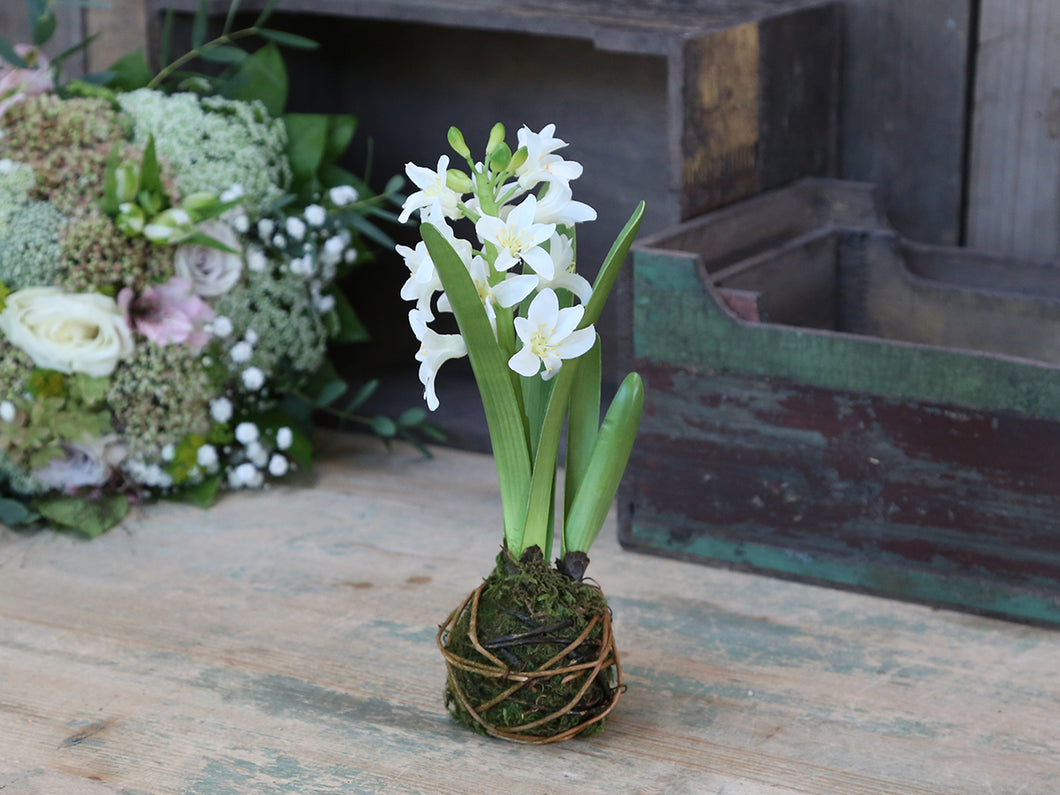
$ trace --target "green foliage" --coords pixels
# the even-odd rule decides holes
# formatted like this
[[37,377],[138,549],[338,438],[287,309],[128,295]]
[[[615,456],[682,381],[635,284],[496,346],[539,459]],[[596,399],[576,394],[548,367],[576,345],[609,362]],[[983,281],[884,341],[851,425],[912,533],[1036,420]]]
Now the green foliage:
[[116,495],[89,501],[83,500],[76,497],[57,497],[41,500],[37,505],[37,509],[42,516],[61,529],[94,538],[120,523],[129,512],[129,499],[124,495]]

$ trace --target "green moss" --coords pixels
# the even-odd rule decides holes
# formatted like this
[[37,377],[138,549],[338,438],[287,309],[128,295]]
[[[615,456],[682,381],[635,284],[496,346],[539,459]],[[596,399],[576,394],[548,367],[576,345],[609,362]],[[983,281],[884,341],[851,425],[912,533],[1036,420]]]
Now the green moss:
[[[568,650],[593,622],[609,612],[606,600],[598,588],[573,580],[546,564],[536,547],[516,564],[504,551],[482,590],[474,630],[480,644],[515,674],[564,669],[599,659],[604,632],[602,621],[598,620],[581,643]],[[533,678],[506,697],[501,697],[519,681],[505,676],[486,676],[451,665],[445,693],[446,706],[456,720],[480,733],[489,733],[487,726],[502,733],[511,732],[531,738],[548,738],[584,726],[583,733],[598,731],[603,722],[597,718],[609,709],[618,694],[618,683],[613,681],[610,667],[598,674],[579,699],[578,694],[593,673],[592,668],[569,675],[569,670]],[[469,663],[496,667],[496,662],[477,650],[471,638],[472,612],[469,603],[451,625],[445,639],[446,649]],[[475,719],[457,697],[458,690],[479,714],[481,721]],[[519,728],[555,713],[559,715],[526,730]]]

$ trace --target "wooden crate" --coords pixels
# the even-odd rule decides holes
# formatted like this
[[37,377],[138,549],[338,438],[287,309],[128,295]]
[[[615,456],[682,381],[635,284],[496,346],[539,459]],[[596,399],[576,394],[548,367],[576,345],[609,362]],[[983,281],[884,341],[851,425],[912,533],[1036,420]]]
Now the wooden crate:
[[[351,168],[360,174],[369,137],[373,142],[373,173],[380,182],[409,162],[432,166],[444,150],[448,126],[460,125],[474,151],[483,146],[492,123],[502,120],[512,136],[524,123],[536,130],[551,121],[570,146],[562,154],[584,164],[584,175],[574,185],[575,197],[598,210],[599,221],[578,225],[579,270],[592,279],[615,237],[642,198],[647,204],[641,233],[660,231],[690,217],[804,176],[833,176],[836,169],[842,25],[841,3],[824,0],[665,0],[650,3],[550,0],[529,5],[502,0],[280,0],[272,25],[316,39],[322,46],[313,52],[287,51],[294,110],[352,112],[360,119]],[[384,366],[411,362],[415,342],[405,329],[406,304],[397,296],[406,271],[394,255],[386,267],[360,273],[350,289],[351,298],[375,338],[408,340],[378,353]],[[152,21],[167,7],[183,11],[175,38],[186,36],[199,0],[147,0]],[[601,324],[608,340],[626,332],[608,306]],[[229,0],[210,0],[219,24],[228,10]],[[610,348],[605,366],[609,378],[615,367]],[[261,0],[244,0],[243,7],[254,8]],[[624,274],[619,290],[629,287]]]
[[1006,261],[973,252],[913,245],[886,227],[865,186],[812,180],[744,202],[644,240],[635,247],[630,362],[647,380],[646,413],[620,503],[620,541],[630,548],[750,569],[1036,622],[1060,623],[1060,274],[1056,264]]

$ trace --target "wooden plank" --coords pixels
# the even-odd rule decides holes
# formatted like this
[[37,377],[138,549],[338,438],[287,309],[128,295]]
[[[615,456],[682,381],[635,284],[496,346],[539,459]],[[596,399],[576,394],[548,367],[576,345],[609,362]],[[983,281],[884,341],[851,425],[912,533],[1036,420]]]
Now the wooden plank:
[[960,242],[968,59],[972,4],[971,0],[852,0],[846,4],[843,106],[842,177],[877,184],[886,210],[898,231],[918,241],[954,245]]
[[107,5],[91,6],[85,9],[85,24],[88,35],[99,34],[97,40],[92,44],[88,54],[89,61],[88,65],[89,71],[102,71],[108,67],[125,54],[138,50],[146,50],[146,12],[143,0],[108,0]]
[[982,0],[977,55],[968,216],[968,243],[976,247],[1022,257],[1053,258],[1060,256],[1060,58],[1055,57],[1060,39],[1060,6],[1051,0],[1025,0],[1016,4],[1005,0]]
[[373,440],[338,436],[328,446],[313,486],[230,496],[208,512],[177,504],[144,508],[123,527],[89,543],[51,533],[0,536],[0,785],[6,795],[133,793],[215,795],[335,792],[686,793],[888,795],[1050,791],[1060,770],[1060,742],[1055,731],[1060,633],[620,551],[612,535],[601,536],[589,570],[610,596],[628,689],[601,736],[546,748],[518,747],[474,735],[448,720],[440,700],[444,668],[434,643],[435,627],[489,567],[500,539],[498,496],[490,457],[438,449],[434,462],[399,447],[389,455]]

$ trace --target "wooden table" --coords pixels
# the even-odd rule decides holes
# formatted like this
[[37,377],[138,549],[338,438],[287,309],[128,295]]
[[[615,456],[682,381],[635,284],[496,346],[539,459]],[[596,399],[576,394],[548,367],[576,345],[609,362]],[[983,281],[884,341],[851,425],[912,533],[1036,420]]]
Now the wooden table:
[[208,512],[180,504],[151,507],[102,538],[88,542],[50,533],[0,535],[0,793],[106,793],[432,793],[881,793],[1055,793],[1060,785],[1060,632],[619,551],[611,531],[598,541],[590,571],[610,595],[628,690],[601,736],[535,749],[482,738],[452,723],[442,708],[443,665],[434,640],[437,623],[488,570],[499,543],[499,505],[492,462],[487,456],[441,449],[431,462],[402,447],[387,455],[373,439],[336,437],[311,485],[229,496]]

